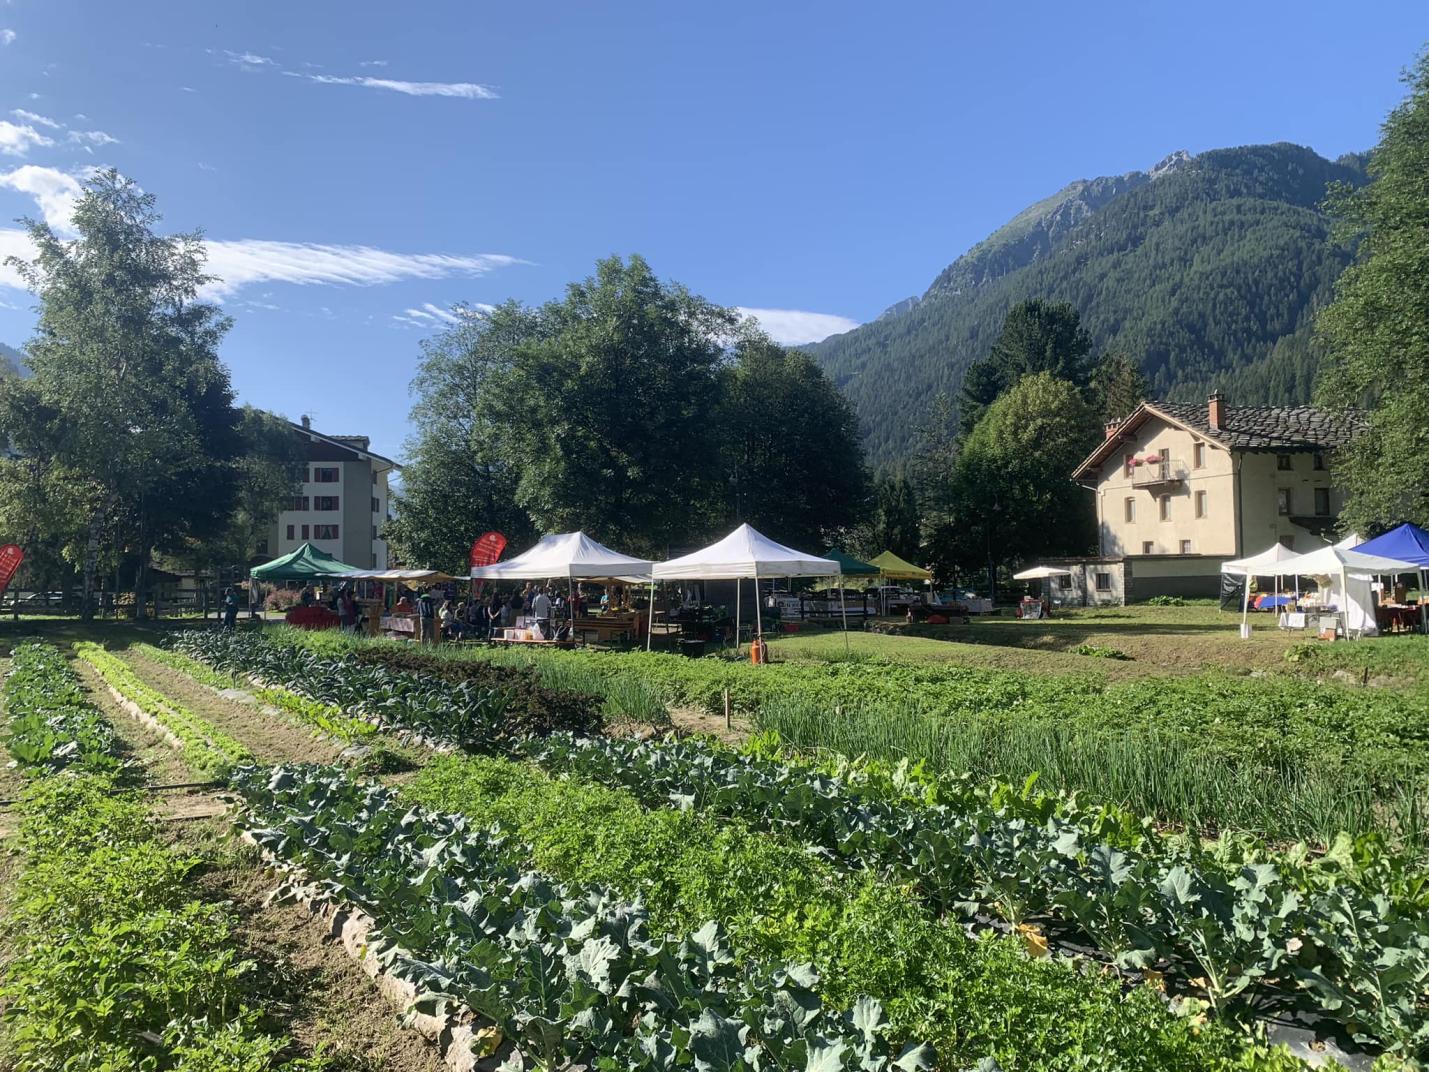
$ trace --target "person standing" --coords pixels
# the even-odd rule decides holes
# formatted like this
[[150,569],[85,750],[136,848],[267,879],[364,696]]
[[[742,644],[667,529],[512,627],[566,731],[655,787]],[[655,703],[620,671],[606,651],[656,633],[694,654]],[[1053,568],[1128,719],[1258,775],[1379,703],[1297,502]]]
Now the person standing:
[[227,587],[224,592],[223,599],[223,631],[232,632],[236,626],[236,620],[239,608],[238,596],[232,587]]
[[497,632],[501,629],[506,608],[505,602],[497,590],[493,589],[485,612],[487,619],[487,635],[491,638],[496,638]]
[[340,631],[345,633],[351,631],[352,623],[352,608],[346,586],[341,586],[338,591],[336,597],[336,610],[338,615]]
[[438,641],[436,623],[436,608],[430,589],[422,589],[419,594],[417,602],[420,643],[427,645],[436,645]]
[[531,612],[536,620],[538,632],[542,639],[551,639],[551,628],[552,606],[551,599],[543,589],[536,593],[531,602]]

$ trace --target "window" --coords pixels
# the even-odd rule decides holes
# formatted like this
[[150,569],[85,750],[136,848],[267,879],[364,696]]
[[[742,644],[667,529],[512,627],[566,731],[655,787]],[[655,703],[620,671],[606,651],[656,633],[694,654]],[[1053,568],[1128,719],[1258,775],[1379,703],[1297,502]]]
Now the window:
[[1205,444],[1197,441],[1193,446],[1193,467],[1197,469],[1204,468],[1205,460]]
[[378,528],[376,524],[371,525],[371,538],[375,543],[378,539]]
[[1159,515],[1161,521],[1171,521],[1171,496],[1162,494],[1159,498]]
[[1207,493],[1201,489],[1195,492],[1194,500],[1195,504],[1195,517],[1199,519],[1203,519],[1207,517]]
[[1292,458],[1290,454],[1279,454],[1276,456],[1277,466],[1277,470],[1282,471],[1290,471],[1293,469]]
[[309,498],[306,496],[299,495],[290,497],[288,508],[291,511],[306,512],[309,508]]
[[1135,521],[1135,499],[1132,497],[1126,497],[1124,501],[1124,518],[1126,522],[1130,523]]
[[1097,591],[1102,592],[1107,592],[1111,591],[1111,573],[1099,572],[1095,574],[1095,586]]
[[1183,555],[1188,555],[1192,553],[1192,540],[1180,540],[1180,553]]
[[336,483],[340,481],[339,470],[337,467],[318,467],[314,469],[313,483]]
[[1142,544],[1142,555],[1149,555],[1154,554],[1154,541],[1144,541]]
[[1315,452],[1313,456],[1312,468],[1317,471],[1322,471],[1326,469],[1325,456],[1323,452]]
[[301,527],[301,536],[302,540],[306,541],[310,539],[310,526],[304,523]]
[[1072,580],[1071,576],[1059,576],[1055,578],[1055,585],[1058,589],[1065,590],[1070,590],[1073,586]]
[[335,496],[319,496],[315,498],[315,503],[314,510],[322,512],[330,512],[339,510],[339,497]]
[[1314,512],[1316,516],[1327,516],[1331,514],[1330,505],[1330,493],[1328,488],[1314,488]]
[[378,497],[371,497],[371,511],[374,515],[380,513],[380,503]]
[[1292,489],[1288,488],[1277,488],[1277,511],[1280,516],[1289,516],[1292,512]]
[[1134,474],[1135,462],[1135,454],[1128,454],[1124,456],[1124,474],[1127,478],[1131,478]]
[[314,539],[321,540],[337,540],[339,537],[339,525],[327,524],[329,525],[314,525]]
[[295,540],[295,526],[289,523],[286,527],[286,539],[290,541]]

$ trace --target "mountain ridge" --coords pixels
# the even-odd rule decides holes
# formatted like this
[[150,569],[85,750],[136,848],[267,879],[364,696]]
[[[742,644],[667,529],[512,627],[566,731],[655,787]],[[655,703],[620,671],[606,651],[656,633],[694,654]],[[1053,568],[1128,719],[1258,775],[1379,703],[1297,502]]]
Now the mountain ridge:
[[955,395],[967,366],[987,355],[1008,308],[1027,297],[1069,302],[1079,309],[1098,349],[1119,349],[1140,362],[1155,393],[1188,398],[1211,384],[1234,383],[1244,401],[1305,401],[1314,360],[1307,325],[1348,260],[1349,252],[1335,244],[1320,206],[1330,182],[1364,182],[1364,157],[1353,154],[1332,162],[1301,146],[1281,143],[1189,153],[1179,149],[1145,171],[1076,181],[1028,207],[944,268],[920,296],[896,303],[874,321],[806,347],[850,398],[863,421],[870,458],[877,465],[905,457],[929,401],[940,391]]

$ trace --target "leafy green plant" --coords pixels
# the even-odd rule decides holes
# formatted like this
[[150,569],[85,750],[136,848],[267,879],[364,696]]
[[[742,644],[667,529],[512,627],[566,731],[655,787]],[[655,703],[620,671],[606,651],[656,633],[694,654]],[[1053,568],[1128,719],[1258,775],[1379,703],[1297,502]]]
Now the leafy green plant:
[[37,641],[16,643],[12,651],[12,664],[0,692],[6,718],[3,734],[4,744],[20,766],[39,773],[52,772],[73,767],[95,773],[120,771],[122,765],[113,728],[90,702],[64,658],[53,646]]
[[1107,646],[1096,645],[1088,643],[1082,643],[1069,649],[1070,653],[1084,656],[1122,661],[1131,661],[1131,657],[1121,650]]
[[220,778],[236,766],[254,761],[245,746],[175,700],[152,688],[140,680],[128,663],[93,642],[77,642],[74,647],[78,656],[94,668],[109,685],[152,717],[180,741],[186,760],[204,774]]

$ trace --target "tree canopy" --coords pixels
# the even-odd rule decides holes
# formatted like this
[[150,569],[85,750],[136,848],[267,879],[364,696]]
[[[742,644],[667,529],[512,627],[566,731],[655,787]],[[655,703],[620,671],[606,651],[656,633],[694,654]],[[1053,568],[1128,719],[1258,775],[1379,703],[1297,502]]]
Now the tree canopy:
[[1426,53],[1407,76],[1409,95],[1386,119],[1380,142],[1369,157],[1370,184],[1360,189],[1340,188],[1330,202],[1346,239],[1359,239],[1358,259],[1338,280],[1334,302],[1321,313],[1316,328],[1328,351],[1319,387],[1319,400],[1329,406],[1367,406],[1368,432],[1336,457],[1335,465],[1349,493],[1342,520],[1345,527],[1374,532],[1407,521],[1429,526],[1429,428],[1424,421],[1424,399],[1429,396],[1429,57]]
[[970,367],[964,383],[960,400],[960,424],[964,435],[970,432],[987,408],[998,396],[1027,375],[1044,372],[1082,387],[1088,383],[1092,371],[1089,356],[1093,345],[1075,307],[1068,303],[1030,299],[1018,303],[1008,312],[999,335],[986,358]]

